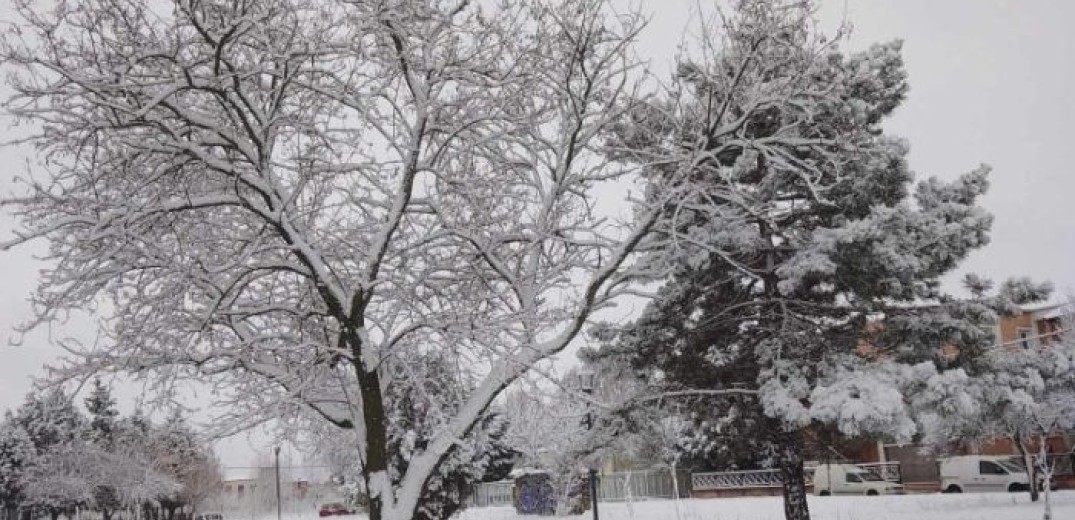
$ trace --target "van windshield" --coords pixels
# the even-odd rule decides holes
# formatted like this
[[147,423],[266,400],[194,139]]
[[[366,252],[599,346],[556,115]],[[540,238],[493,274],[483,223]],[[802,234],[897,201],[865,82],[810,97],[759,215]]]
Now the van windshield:
[[874,473],[866,470],[861,470],[853,472],[857,475],[864,481],[876,482],[877,481],[884,481],[881,477]]
[[1020,464],[1014,461],[1006,460],[998,460],[997,463],[1014,473],[1022,473],[1027,470]]

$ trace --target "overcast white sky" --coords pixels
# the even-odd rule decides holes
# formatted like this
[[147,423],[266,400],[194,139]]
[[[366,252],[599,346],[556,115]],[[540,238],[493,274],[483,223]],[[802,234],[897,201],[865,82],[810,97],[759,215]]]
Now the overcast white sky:
[[[911,144],[911,164],[920,179],[934,174],[948,179],[986,162],[994,167],[991,191],[983,203],[996,216],[992,244],[972,257],[963,268],[999,279],[1020,274],[1054,281],[1062,292],[1075,291],[1075,274],[1070,263],[1075,254],[1075,169],[1071,165],[1075,142],[1075,33],[1069,27],[1075,16],[1075,2],[1067,0],[823,0],[821,14],[825,27],[835,27],[846,14],[854,27],[850,47],[857,50],[877,41],[902,38],[911,87],[909,98],[886,125],[887,132],[908,138]],[[26,297],[43,265],[33,258],[33,247],[0,255],[0,411],[18,406],[43,364],[58,356],[44,330],[28,338],[21,347],[8,346],[13,325],[29,315]],[[692,8],[708,0],[641,0],[642,9],[653,17],[640,43],[643,56],[654,61],[654,70],[663,70],[690,24]],[[0,149],[0,190],[8,192],[13,177],[22,172],[17,156],[9,149]],[[253,450],[242,440],[226,444],[222,454],[227,465],[250,463]],[[7,215],[0,215],[0,238],[9,236],[13,223]],[[92,327],[78,326],[73,330],[92,342]],[[0,128],[0,141],[11,135],[5,121]],[[8,4],[3,1],[0,16],[7,19]]]

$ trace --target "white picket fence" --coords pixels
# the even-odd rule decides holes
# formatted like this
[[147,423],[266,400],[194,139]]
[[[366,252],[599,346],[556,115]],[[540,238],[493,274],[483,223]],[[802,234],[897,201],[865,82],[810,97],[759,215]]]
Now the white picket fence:
[[[619,472],[599,475],[598,498],[602,502],[624,501],[663,498],[675,498],[675,489],[671,472],[667,470],[646,470],[642,471]],[[681,486],[686,485],[684,481]]]

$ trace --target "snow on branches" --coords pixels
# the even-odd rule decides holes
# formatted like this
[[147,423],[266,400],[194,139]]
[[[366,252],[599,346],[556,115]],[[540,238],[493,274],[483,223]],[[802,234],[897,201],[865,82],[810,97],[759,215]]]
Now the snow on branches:
[[[563,349],[578,334],[589,316],[625,292],[623,269],[658,214],[639,203],[635,222],[619,226],[594,210],[593,190],[625,173],[625,164],[607,161],[605,133],[638,99],[629,45],[642,24],[637,16],[613,13],[603,1],[507,2],[491,7],[464,1],[386,2],[275,0],[240,2],[177,0],[166,9],[146,0],[90,0],[49,9],[34,2],[16,2],[23,28],[3,36],[0,59],[12,74],[8,112],[37,130],[28,140],[42,159],[19,195],[1,203],[21,219],[22,227],[4,249],[39,238],[48,241],[50,265],[34,297],[37,324],[53,321],[68,311],[98,310],[106,337],[95,346],[67,343],[71,354],[56,377],[72,378],[102,371],[127,372],[145,377],[164,393],[186,379],[210,384],[228,412],[215,423],[226,433],[274,419],[317,419],[354,431],[375,518],[410,518],[428,478],[478,422],[499,392],[535,363]],[[475,371],[478,380],[398,482],[390,478],[384,363],[411,347],[443,351]]]

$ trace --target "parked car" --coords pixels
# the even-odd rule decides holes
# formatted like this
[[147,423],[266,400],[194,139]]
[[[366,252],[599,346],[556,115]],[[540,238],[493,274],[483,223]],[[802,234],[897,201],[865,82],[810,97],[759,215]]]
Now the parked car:
[[[980,455],[968,455],[944,458],[940,460],[941,490],[947,493],[978,492],[1028,491],[1029,487],[1029,479],[1023,466],[1009,457]],[[1041,479],[1038,483],[1039,488],[1043,487]],[[1052,482],[1050,487],[1055,488],[1056,484]]]
[[319,510],[319,516],[323,517],[354,514],[352,513],[354,512],[341,503],[328,503],[322,505]]
[[202,513],[195,515],[194,520],[224,520],[223,514],[219,513]]
[[821,464],[814,469],[813,476],[814,493],[821,496],[826,496],[840,494],[865,495],[879,495],[904,494],[904,489],[902,484],[885,480],[875,473],[853,464]]

